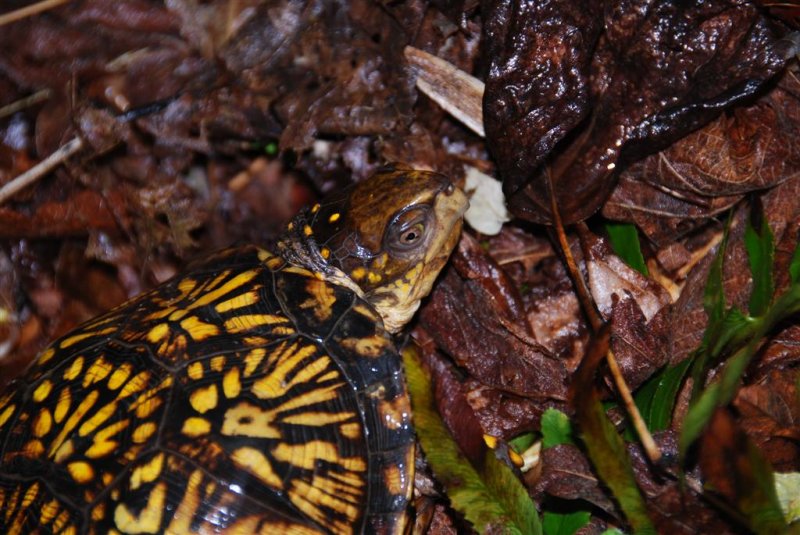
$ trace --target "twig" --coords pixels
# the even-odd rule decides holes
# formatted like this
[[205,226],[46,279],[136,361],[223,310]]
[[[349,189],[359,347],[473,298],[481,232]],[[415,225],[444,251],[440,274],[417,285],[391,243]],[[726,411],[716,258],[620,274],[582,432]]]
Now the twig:
[[18,176],[0,188],[0,206],[21,190],[35,182],[83,147],[83,139],[76,137],[61,147],[52,154],[27,171]]
[[69,2],[71,0],[43,0],[43,1],[0,15],[0,26],[15,22],[24,18],[35,15],[54,8]]
[[51,89],[44,89],[30,95],[0,108],[0,119],[13,114],[19,111],[42,101],[49,99],[52,94]]
[[[548,172],[547,177],[554,227],[572,279],[575,283],[576,291],[590,322],[593,331],[597,332],[602,325],[603,321],[596,309],[583,277],[571,253],[558,207],[553,185]],[[612,378],[623,401],[626,411],[632,422],[639,436],[643,449],[652,463],[657,466],[663,456],[656,444],[633,399],[630,389],[621,373],[613,351],[609,349],[606,356]]]

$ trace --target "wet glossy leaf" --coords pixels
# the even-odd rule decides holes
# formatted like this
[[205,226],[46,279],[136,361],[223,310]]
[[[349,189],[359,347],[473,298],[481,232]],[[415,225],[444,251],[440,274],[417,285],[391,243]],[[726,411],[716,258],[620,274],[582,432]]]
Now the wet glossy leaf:
[[[511,211],[521,218],[543,223],[550,223],[548,178],[566,223],[586,218],[600,207],[615,184],[617,165],[666,145],[715,118],[721,110],[752,94],[784,66],[787,45],[769,21],[752,5],[719,0],[681,4],[666,0],[650,2],[644,10],[622,2],[604,6],[604,18],[599,18],[599,3],[548,2],[534,4],[498,1],[486,2],[484,35],[490,66],[484,99],[484,118],[487,137],[501,172]],[[544,158],[569,133],[569,141]]]
[[536,509],[523,486],[509,468],[498,461],[491,452],[486,455],[480,471],[473,467],[462,454],[436,411],[432,393],[432,386],[415,350],[408,348],[403,353],[404,364],[415,417],[415,424],[421,445],[436,477],[446,488],[453,507],[460,512],[482,533],[490,529],[525,535],[540,535],[541,530]]
[[648,270],[643,257],[640,244],[638,232],[635,226],[631,224],[611,223],[606,223],[605,228],[609,236],[610,241],[615,253],[619,256],[630,266],[646,276],[648,275]]
[[[700,227],[738,202],[745,193],[775,186],[800,173],[800,107],[797,100],[800,81],[790,73],[786,73],[775,87],[754,103],[740,106],[662,150],[630,165],[621,172],[620,181],[603,209],[603,214],[612,219],[633,222],[655,243],[666,245]],[[775,139],[785,140],[776,144]]]

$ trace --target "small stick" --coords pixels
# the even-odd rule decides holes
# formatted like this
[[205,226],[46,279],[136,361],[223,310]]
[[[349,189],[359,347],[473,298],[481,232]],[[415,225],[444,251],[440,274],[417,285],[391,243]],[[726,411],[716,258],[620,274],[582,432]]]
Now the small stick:
[[6,184],[0,190],[0,206],[21,190],[30,185],[45,175],[65,160],[80,150],[83,146],[83,139],[76,137],[61,147],[52,154],[27,171],[16,177]]
[[[588,317],[593,331],[597,332],[604,322],[594,306],[594,301],[591,296],[581,273],[571,253],[558,207],[550,174],[547,172],[547,177],[551,203],[551,209],[555,231],[566,261],[567,266],[575,285],[578,296]],[[630,390],[621,373],[613,351],[609,348],[606,357],[609,366],[609,370],[624,404],[626,410],[639,436],[642,446],[650,461],[657,466],[662,456],[634,401]]]
[[27,17],[32,16],[59,6],[68,2],[71,0],[41,0],[43,1],[0,15],[0,26],[12,23]]
[[49,99],[52,93],[51,89],[44,89],[25,97],[0,108],[0,119],[13,114],[19,111],[42,101]]

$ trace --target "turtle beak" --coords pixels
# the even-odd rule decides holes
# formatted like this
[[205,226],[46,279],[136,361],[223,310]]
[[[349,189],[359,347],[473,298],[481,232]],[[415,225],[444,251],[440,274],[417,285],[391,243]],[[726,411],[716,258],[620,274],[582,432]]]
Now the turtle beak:
[[426,269],[437,263],[436,258],[443,257],[442,264],[433,269],[439,270],[444,264],[458,241],[463,221],[463,216],[469,206],[468,198],[462,190],[450,182],[437,194],[434,204],[434,212],[436,220],[436,230],[433,234],[434,238],[428,249],[424,262]]

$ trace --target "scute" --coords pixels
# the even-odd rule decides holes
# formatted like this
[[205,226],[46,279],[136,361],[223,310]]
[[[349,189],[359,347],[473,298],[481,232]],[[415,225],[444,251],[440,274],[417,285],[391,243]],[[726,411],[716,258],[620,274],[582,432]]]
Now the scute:
[[329,283],[254,246],[223,251],[183,275],[60,338],[0,400],[0,533],[28,533],[39,528],[54,532],[97,533],[197,533],[222,531],[256,533],[395,533],[403,531],[412,481],[413,439],[409,406],[397,350],[374,310],[351,290]]

